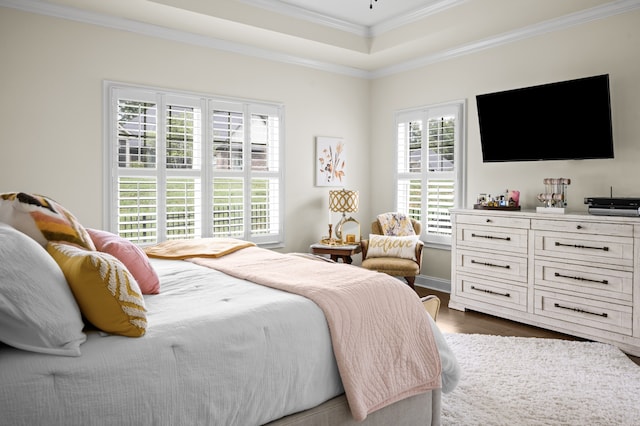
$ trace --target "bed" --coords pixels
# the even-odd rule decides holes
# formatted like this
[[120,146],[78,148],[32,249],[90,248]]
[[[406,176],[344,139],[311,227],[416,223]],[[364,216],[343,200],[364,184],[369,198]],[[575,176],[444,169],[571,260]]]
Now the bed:
[[[156,293],[141,294],[145,323],[132,312],[128,326],[135,323],[145,330],[136,337],[105,331],[87,319],[83,300],[76,295],[73,280],[50,246],[67,244],[48,240],[44,246],[11,226],[0,223],[0,294],[5,313],[0,312],[0,342],[0,363],[0,424],[23,425],[310,425],[337,425],[440,424],[441,393],[454,388],[460,373],[454,357],[432,319],[423,309],[418,297],[398,280],[353,266],[320,261],[310,256],[278,253],[249,245],[213,256],[183,256],[179,259],[144,257],[137,262],[146,264],[158,277]],[[281,261],[310,272],[296,278],[301,284],[313,280],[312,276],[333,277],[342,276],[351,281],[363,273],[363,282],[379,281],[393,293],[403,294],[398,305],[381,300],[372,313],[366,294],[353,295],[363,301],[362,312],[348,312],[349,318],[333,319],[325,302],[279,288],[245,279],[258,258],[270,265]],[[43,293],[42,283],[27,295],[30,301],[42,297],[47,302],[34,313],[35,302],[19,306],[25,324],[12,323],[7,314],[9,287],[28,269],[30,275],[46,263],[48,281],[67,281],[78,307],[63,304],[70,300],[61,283],[59,287],[65,298]],[[10,327],[31,335],[35,320],[48,306],[82,313],[80,326],[67,313],[50,327],[63,323],[72,330],[62,343],[36,341],[43,336],[32,336],[33,340],[24,344],[19,333],[6,334]],[[338,327],[345,328],[348,337],[354,324],[374,321],[375,313],[391,309],[397,310],[398,320],[385,314],[384,326],[378,325],[378,331],[357,330],[358,335],[378,341],[374,349],[351,356],[359,350],[352,336],[343,343],[335,341]],[[403,353],[430,349],[422,340],[431,341],[437,353],[426,356],[439,365],[421,365],[413,355]],[[438,371],[437,384],[406,377],[398,383],[398,372],[432,373]],[[388,361],[380,342],[391,338],[396,360]],[[421,311],[417,326],[403,327],[407,312]],[[400,333],[410,328],[411,340],[388,336],[389,330]],[[102,248],[94,247],[75,248],[93,255]],[[359,384],[360,377],[369,375],[374,379]],[[370,363],[369,358],[378,358],[388,364]],[[259,266],[265,275],[278,276]],[[360,310],[349,304],[349,310]]]

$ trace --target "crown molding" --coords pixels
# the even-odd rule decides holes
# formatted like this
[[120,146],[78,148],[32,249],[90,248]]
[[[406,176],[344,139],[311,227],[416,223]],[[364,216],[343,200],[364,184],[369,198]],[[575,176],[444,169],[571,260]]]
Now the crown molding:
[[294,65],[360,78],[369,78],[369,72],[365,70],[278,52],[273,50],[260,48],[249,45],[196,34],[117,17],[110,16],[45,2],[38,0],[0,0],[0,7],[8,7],[28,12],[96,25],[112,29],[121,30],[157,38],[218,50]]
[[267,0],[238,0],[240,2],[267,10],[283,15],[305,20],[309,22],[355,34],[362,37],[370,37],[370,27],[353,23],[312,11],[293,5],[280,2],[275,2]]
[[379,24],[369,27],[369,37],[376,37],[394,29],[401,27],[441,12],[445,10],[465,3],[470,0],[441,0],[439,1],[435,1],[430,5],[402,15],[388,20]]
[[381,68],[370,72],[369,78],[373,79],[408,71],[447,60],[493,48],[510,43],[587,23],[640,9],[640,0],[618,0],[610,3],[567,15],[540,23],[459,46],[433,54],[424,56],[390,66]]
[[[0,0],[0,6],[12,8],[28,12],[81,22],[173,41],[279,62],[365,79],[374,79],[408,71],[438,62],[444,61],[521,40],[579,25],[616,15],[633,11],[640,8],[640,0],[617,0],[607,4],[571,14],[481,40],[371,71],[336,64],[283,53],[276,51],[228,41],[126,19],[104,15],[38,0]],[[467,0],[449,0],[448,7]]]
[[347,32],[355,34],[362,37],[371,38],[419,20],[452,7],[465,3],[470,0],[429,0],[430,5],[390,19],[384,22],[370,26],[360,25],[312,11],[293,5],[280,2],[274,2],[267,0],[239,0],[240,2],[275,12],[281,14],[308,21],[317,24]]

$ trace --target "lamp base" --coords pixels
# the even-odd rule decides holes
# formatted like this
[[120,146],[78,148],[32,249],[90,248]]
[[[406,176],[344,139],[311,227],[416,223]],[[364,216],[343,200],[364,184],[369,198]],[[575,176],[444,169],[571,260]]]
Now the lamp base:
[[[353,223],[357,224],[359,230],[360,224],[357,220],[352,217],[347,218],[345,214],[343,213],[342,219],[336,224],[335,232],[337,239],[344,242],[343,233],[343,227],[346,223],[351,222],[355,222]],[[349,243],[354,243],[357,241],[353,241]]]

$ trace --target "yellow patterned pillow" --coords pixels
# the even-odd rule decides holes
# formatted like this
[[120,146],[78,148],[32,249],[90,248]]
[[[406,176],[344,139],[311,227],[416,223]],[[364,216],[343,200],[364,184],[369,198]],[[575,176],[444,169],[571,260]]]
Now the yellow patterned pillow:
[[131,274],[121,262],[110,254],[96,251],[89,251],[73,245],[63,243],[49,242],[46,249],[54,258],[62,270],[83,315],[97,328],[108,333],[132,337],[138,337],[144,335],[147,327],[146,312],[143,296],[137,283]]
[[382,257],[392,257],[408,259],[417,261],[416,254],[416,246],[420,238],[416,235],[410,236],[384,236],[370,233],[367,254],[367,258]]
[[10,225],[34,239],[44,247],[48,241],[64,241],[76,244],[91,250],[95,250],[95,246],[86,230],[72,214],[62,206],[48,197],[20,192],[0,194],[0,221]]

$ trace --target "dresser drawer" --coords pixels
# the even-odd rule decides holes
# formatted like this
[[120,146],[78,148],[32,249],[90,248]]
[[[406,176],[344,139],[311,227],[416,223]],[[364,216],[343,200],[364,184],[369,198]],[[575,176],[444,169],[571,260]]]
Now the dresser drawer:
[[526,218],[509,217],[486,215],[477,215],[462,214],[454,216],[457,224],[465,224],[480,225],[501,227],[529,229],[530,225],[530,219]]
[[640,218],[600,216],[576,213],[563,215],[521,211],[452,209],[452,289],[449,301],[449,308],[461,310],[470,309],[590,339],[614,344],[634,355],[640,355],[640,295],[640,241]]
[[456,252],[456,268],[458,272],[472,274],[476,274],[488,278],[499,278],[517,281],[526,284],[528,280],[528,261],[526,257],[519,257],[515,256],[465,250],[460,250]]
[[621,303],[632,304],[633,273],[629,271],[574,265],[563,262],[555,262],[538,260],[535,264],[535,285],[547,287],[552,291],[561,291],[575,293],[583,293],[587,297],[592,295],[607,298],[616,299]]
[[511,253],[517,253],[526,255],[528,251],[528,231],[524,229],[497,227],[492,227],[476,225],[460,225],[456,231],[456,242],[459,247],[469,247],[487,249],[499,250]]
[[535,289],[534,294],[534,314],[558,320],[565,323],[564,327],[573,328],[577,325],[625,335],[632,335],[632,307],[620,304],[566,295]]
[[633,225],[629,224],[603,223],[595,223],[587,221],[571,221],[559,220],[537,219],[531,219],[531,227],[533,230],[548,231],[567,232],[575,234],[580,234],[601,235],[627,237],[633,235]]
[[608,265],[633,266],[633,237],[619,237],[603,235],[586,235],[571,233],[565,233],[541,231],[535,231],[534,238],[535,256],[545,256],[560,259],[573,259],[591,263],[593,262]]
[[474,276],[468,276],[461,274],[456,274],[456,295],[479,302],[487,303],[499,308],[507,308],[524,312],[527,310],[527,287],[519,286]]

